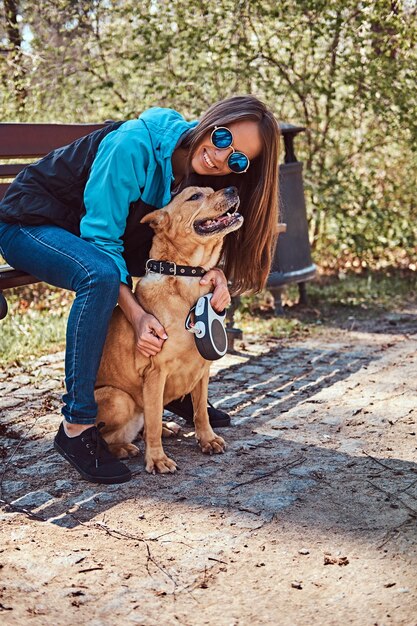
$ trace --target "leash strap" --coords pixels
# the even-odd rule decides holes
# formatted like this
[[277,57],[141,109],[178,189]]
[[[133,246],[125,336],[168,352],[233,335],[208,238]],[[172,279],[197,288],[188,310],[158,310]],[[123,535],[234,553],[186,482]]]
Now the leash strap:
[[185,323],[185,328],[190,332],[196,335],[197,336],[201,335],[202,333],[200,328],[195,326],[195,324],[191,320],[192,315],[196,309],[196,305],[194,305],[190,310],[187,316]]
[[206,271],[203,267],[197,266],[188,266],[178,265],[173,262],[148,259],[145,266],[146,270],[146,273],[154,273],[175,276],[192,276],[199,277],[204,275]]

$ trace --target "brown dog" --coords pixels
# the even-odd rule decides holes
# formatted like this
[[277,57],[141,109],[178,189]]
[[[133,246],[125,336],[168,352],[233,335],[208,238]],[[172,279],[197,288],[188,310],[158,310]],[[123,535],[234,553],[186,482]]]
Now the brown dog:
[[[149,272],[139,282],[134,294],[144,310],[154,315],[164,327],[168,337],[159,353],[153,357],[143,356],[135,347],[134,330],[119,307],[115,309],[109,328],[96,384],[96,400],[98,404],[97,423],[105,422],[102,432],[113,454],[120,458],[138,455],[139,449],[131,443],[144,428],[146,470],[151,473],[159,472],[164,473],[177,471],[176,463],[165,455],[161,442],[163,406],[171,401],[191,392],[193,405],[196,438],[203,453],[223,453],[225,446],[224,440],[215,434],[210,425],[207,410],[207,398],[210,363],[201,357],[195,345],[194,336],[184,328],[185,320],[190,309],[200,297],[210,291],[210,285],[200,285],[200,276],[165,275]],[[152,212],[142,219],[142,223],[149,223],[155,232],[150,258],[188,266],[199,266],[207,270],[216,266],[220,256],[224,236],[242,226],[243,217],[235,212],[240,202],[234,187],[215,192],[210,188],[189,187],[180,193],[166,208]]]

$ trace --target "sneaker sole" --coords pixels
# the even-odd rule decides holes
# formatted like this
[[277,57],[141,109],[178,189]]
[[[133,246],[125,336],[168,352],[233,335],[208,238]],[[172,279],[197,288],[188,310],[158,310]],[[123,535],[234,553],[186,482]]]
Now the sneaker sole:
[[229,419],[226,419],[222,420],[210,420],[210,424],[212,427],[213,428],[218,428],[227,427],[231,426],[231,420]]
[[[209,422],[212,428],[218,428],[227,427],[231,426],[231,418],[225,418],[223,419],[216,419],[218,420],[213,419],[209,420]],[[189,416],[189,415],[184,412],[180,411],[175,411],[167,407],[164,408],[169,411],[185,420],[187,424],[193,426],[194,424],[193,420]]]
[[77,470],[82,477],[86,480],[93,483],[104,484],[118,484],[128,482],[132,477],[131,471],[130,473],[119,476],[113,477],[103,477],[101,478],[87,473],[83,470],[79,468],[72,458],[60,447],[58,443],[54,439],[54,449]]
[[[220,428],[227,427],[231,426],[231,420],[223,419],[225,420],[209,420],[210,426],[213,428]],[[180,415],[178,416],[182,417],[186,422],[188,426],[194,426],[194,422],[187,417]]]

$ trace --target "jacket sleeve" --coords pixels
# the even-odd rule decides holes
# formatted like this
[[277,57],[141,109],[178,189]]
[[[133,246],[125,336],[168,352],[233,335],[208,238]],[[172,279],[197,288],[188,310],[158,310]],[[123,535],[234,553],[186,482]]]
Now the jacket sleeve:
[[86,212],[81,221],[80,226],[81,237],[94,245],[110,256],[115,262],[120,272],[121,282],[131,285],[131,281],[123,255],[123,243],[122,239],[126,226],[130,203],[139,199],[145,184],[146,173],[149,162],[149,141],[146,129],[126,129],[122,127],[106,136],[101,143],[97,152],[84,193],[84,203]]

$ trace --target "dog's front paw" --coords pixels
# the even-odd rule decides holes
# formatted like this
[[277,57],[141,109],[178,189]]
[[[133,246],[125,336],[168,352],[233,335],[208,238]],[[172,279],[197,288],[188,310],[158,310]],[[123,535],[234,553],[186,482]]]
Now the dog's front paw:
[[222,437],[218,436],[213,432],[211,434],[204,436],[197,437],[199,445],[201,449],[204,454],[219,454],[224,452],[226,448],[226,443]]
[[129,443],[122,444],[108,444],[110,452],[118,459],[125,459],[137,456],[140,454],[140,450],[136,445]]
[[176,463],[165,454],[162,449],[162,451],[156,451],[158,452],[147,451],[145,455],[145,468],[147,472],[152,474],[161,473],[174,473],[178,469]]

